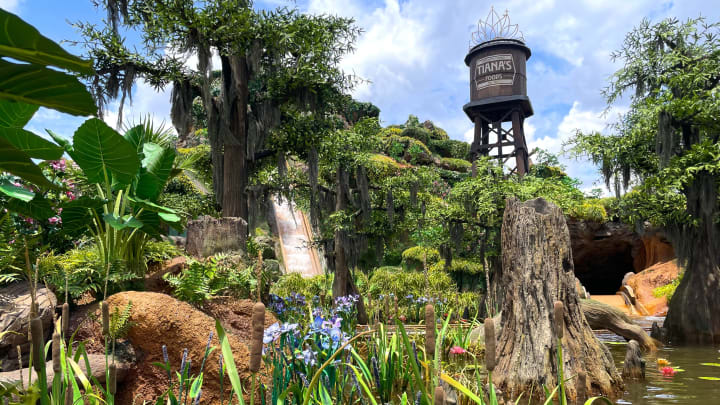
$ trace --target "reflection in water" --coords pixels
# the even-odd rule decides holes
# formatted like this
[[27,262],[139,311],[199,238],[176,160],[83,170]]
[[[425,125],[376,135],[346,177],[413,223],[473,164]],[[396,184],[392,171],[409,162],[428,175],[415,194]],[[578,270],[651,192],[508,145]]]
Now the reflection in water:
[[[720,347],[662,347],[655,353],[645,355],[647,367],[646,380],[642,382],[632,382],[626,383],[625,394],[615,403],[622,404],[644,405],[685,404],[691,405],[695,404],[710,405],[720,404],[720,381],[703,380],[698,377],[720,377],[720,367],[703,365],[700,363],[720,363]],[[622,368],[626,347],[624,339],[609,332],[597,332],[598,338],[608,344],[618,369]],[[673,376],[664,376],[658,365],[658,358],[667,359],[673,367],[681,369]],[[646,318],[638,320],[641,325],[647,329],[655,321],[662,322],[663,318]]]

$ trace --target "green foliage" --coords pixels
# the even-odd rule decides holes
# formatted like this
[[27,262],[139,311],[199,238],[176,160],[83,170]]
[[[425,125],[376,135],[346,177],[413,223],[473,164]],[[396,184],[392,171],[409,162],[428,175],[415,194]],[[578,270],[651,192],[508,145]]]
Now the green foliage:
[[399,161],[404,159],[406,161],[413,164],[428,164],[432,163],[432,157],[430,152],[423,143],[413,138],[393,135],[383,139],[384,149],[385,153],[391,157]]
[[669,303],[671,299],[676,290],[682,280],[684,273],[680,273],[678,277],[671,282],[663,286],[658,287],[653,290],[653,296],[658,298],[662,297],[666,298]]
[[483,264],[469,259],[457,258],[459,259],[453,259],[449,268],[445,269],[445,260],[440,260],[432,266],[432,269],[438,271],[447,271],[451,273],[461,273],[469,275],[478,275],[484,272]]
[[333,279],[332,275],[321,275],[305,278],[299,273],[289,273],[281,276],[271,287],[270,292],[271,293],[281,297],[286,297],[296,293],[300,294],[307,297],[321,296],[323,293],[327,296],[331,296],[331,288]]
[[368,283],[366,294],[376,300],[382,295],[394,294],[397,297],[402,298],[412,295],[416,297],[428,296],[435,297],[446,297],[450,296],[456,292],[455,283],[446,272],[430,269],[428,272],[429,289],[426,289],[425,274],[420,271],[407,271],[397,267],[387,266],[389,267],[381,267],[373,271]]
[[131,315],[132,305],[132,301],[128,301],[128,303],[121,311],[119,306],[115,306],[113,311],[110,315],[109,322],[109,336],[113,339],[119,339],[125,337],[133,325],[129,320]]
[[463,159],[449,158],[440,158],[440,166],[446,169],[459,172],[464,172],[462,173],[468,172],[471,168],[472,164],[468,161]]
[[460,159],[467,159],[469,155],[470,146],[467,142],[449,139],[431,139],[428,145],[429,149],[442,157]]
[[568,211],[569,215],[574,218],[602,223],[607,221],[608,217],[603,201],[596,199],[586,199],[580,203],[570,207]]
[[158,263],[162,263],[173,258],[183,255],[183,252],[173,243],[169,241],[156,241],[150,240],[145,244],[144,255],[146,262],[151,263],[153,262]]
[[421,142],[426,145],[428,145],[430,140],[431,134],[426,128],[422,127],[418,127],[412,126],[414,127],[408,127],[401,132],[400,136],[412,138],[417,140]]
[[437,249],[420,246],[414,246],[407,249],[402,252],[402,262],[403,268],[417,270],[423,270],[423,263],[427,263],[428,268],[440,260],[440,255]]

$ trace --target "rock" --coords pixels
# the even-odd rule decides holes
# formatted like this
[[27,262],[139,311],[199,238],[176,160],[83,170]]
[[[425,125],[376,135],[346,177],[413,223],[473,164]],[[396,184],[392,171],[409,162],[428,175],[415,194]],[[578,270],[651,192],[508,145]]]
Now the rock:
[[638,342],[634,340],[630,340],[627,345],[627,349],[623,367],[622,375],[624,379],[629,379],[640,380],[645,378],[645,362],[642,358],[641,354],[640,346]]
[[647,310],[649,315],[656,316],[663,316],[667,313],[668,307],[668,303],[666,297],[655,297],[652,292],[657,288],[669,284],[679,276],[680,270],[676,260],[665,262],[657,263],[629,278],[627,285],[633,289],[638,302]]
[[621,286],[624,275],[631,271],[641,271],[645,263],[642,238],[627,225],[613,222],[600,223],[568,219],[567,223],[571,241],[573,262],[576,276],[591,294],[614,294]]
[[636,273],[632,272],[628,272],[623,276],[622,285],[623,286],[627,285],[629,280],[632,276],[636,275]]
[[204,216],[196,220],[189,221],[187,227],[187,235],[186,250],[188,254],[198,257],[206,257],[211,256],[217,253],[233,251],[245,251],[248,231],[248,226],[246,221],[239,217],[230,217],[216,218],[208,216]]
[[167,274],[179,274],[185,267],[188,259],[184,256],[179,256],[167,261],[161,266],[159,270],[154,271],[148,275],[146,277],[144,281],[146,291],[156,292],[169,293],[170,289],[168,283],[162,278]]
[[162,235],[162,239],[168,241],[172,243],[177,247],[180,248],[184,248],[187,242],[187,238],[182,236],[174,236],[172,235],[168,236]]
[[[11,284],[0,289],[0,333],[10,332],[0,337],[0,365],[4,371],[19,369],[19,364],[16,346],[21,346],[23,367],[28,364],[30,344],[27,338],[30,318],[31,296],[28,282],[22,281]],[[52,330],[53,316],[57,302],[55,295],[44,286],[39,286],[36,293],[38,308],[38,315],[42,320],[45,339],[49,338]]]
[[[117,306],[123,307],[132,300],[131,325],[127,338],[138,351],[142,352],[142,360],[134,367],[130,369],[116,399],[116,403],[126,404],[154,401],[168,389],[167,374],[153,363],[162,361],[162,346],[166,344],[172,370],[178,370],[184,348],[188,348],[188,358],[192,359],[192,374],[196,373],[203,358],[209,335],[213,331],[212,346],[219,346],[215,330],[215,320],[197,309],[168,295],[149,292],[130,292],[117,293],[107,299],[111,310]],[[203,404],[218,404],[220,396],[218,369],[218,358],[221,354],[220,350],[215,350],[206,361],[203,388]],[[240,323],[236,325],[225,325],[228,331],[228,338],[241,379],[246,382],[250,375],[248,368],[249,355],[247,342],[229,332],[235,328],[251,330],[249,324]],[[94,321],[92,332],[96,337],[100,337],[100,326]],[[226,377],[225,382],[225,399],[230,393]],[[265,370],[260,370],[263,376],[269,373]]]
[[[130,348],[124,356],[115,356],[115,362],[117,369],[117,382],[122,384],[129,370],[134,366],[135,360],[134,353]],[[104,354],[88,354],[88,360],[92,377],[96,378],[100,383],[105,383],[105,374],[106,360]],[[23,383],[27,385],[28,372],[28,368],[24,368],[21,374],[20,370],[4,372],[0,372],[0,382],[9,383],[20,382],[22,376]],[[50,381],[55,377],[51,361],[46,362],[46,372],[47,380]],[[85,375],[90,378],[84,361],[79,361],[78,364]],[[35,382],[37,378],[36,370],[32,370],[32,381]],[[107,360],[112,362],[112,356]],[[127,356],[131,353],[131,358]]]
[[648,228],[643,230],[642,235],[642,248],[638,253],[638,263],[641,264],[640,268],[635,270],[644,270],[658,263],[670,261],[676,257],[674,249],[663,233],[656,229]]
[[[247,299],[240,300],[226,297],[220,297],[208,301],[203,307],[203,312],[215,319],[220,320],[227,332],[244,341],[249,341],[251,336],[251,326],[252,311],[255,301]],[[272,312],[266,311],[265,320],[265,329],[278,321]]]

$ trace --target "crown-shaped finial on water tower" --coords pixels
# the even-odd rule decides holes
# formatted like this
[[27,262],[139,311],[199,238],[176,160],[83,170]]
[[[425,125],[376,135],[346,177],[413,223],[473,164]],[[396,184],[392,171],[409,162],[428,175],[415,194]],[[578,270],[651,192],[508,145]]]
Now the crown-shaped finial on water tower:
[[489,156],[497,158],[504,164],[514,157],[516,165],[512,170],[521,176],[527,173],[529,162],[523,126],[525,118],[534,114],[527,94],[526,63],[531,54],[530,49],[525,45],[523,35],[517,24],[512,24],[507,11],[501,16],[492,7],[486,19],[478,22],[477,31],[472,33],[469,51],[465,58],[465,63],[470,69],[470,101],[462,108],[475,125],[473,142],[471,146],[471,158],[473,162],[479,156]]

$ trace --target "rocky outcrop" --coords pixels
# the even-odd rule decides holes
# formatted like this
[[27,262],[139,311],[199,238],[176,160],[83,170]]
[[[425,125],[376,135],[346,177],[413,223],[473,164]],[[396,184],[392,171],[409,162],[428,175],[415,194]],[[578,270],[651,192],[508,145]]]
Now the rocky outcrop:
[[643,305],[650,315],[659,316],[663,316],[667,313],[668,307],[668,302],[666,297],[655,297],[653,293],[656,288],[669,284],[679,277],[680,269],[675,259],[669,261],[657,263],[644,270],[628,279],[627,283],[634,291],[638,301]]
[[204,216],[196,220],[188,221],[187,230],[186,250],[188,254],[198,257],[206,257],[211,256],[217,253],[233,251],[244,251],[246,247],[248,228],[247,222],[243,219],[239,217],[230,217],[216,218],[208,216]]
[[611,222],[601,223],[568,219],[568,228],[570,235],[575,273],[582,284],[590,294],[614,294],[620,287],[624,275],[629,272],[643,270],[644,260],[640,260],[643,243],[641,237],[625,224]]
[[[11,284],[0,289],[0,333],[4,333],[0,339],[0,365],[4,371],[19,369],[17,346],[21,347],[23,366],[27,366],[31,344],[28,340],[28,329],[30,321],[31,303],[31,296],[28,282],[23,281]],[[52,329],[53,315],[57,302],[55,295],[44,286],[39,286],[36,293],[38,308],[38,316],[42,319],[43,329],[47,340]]]

